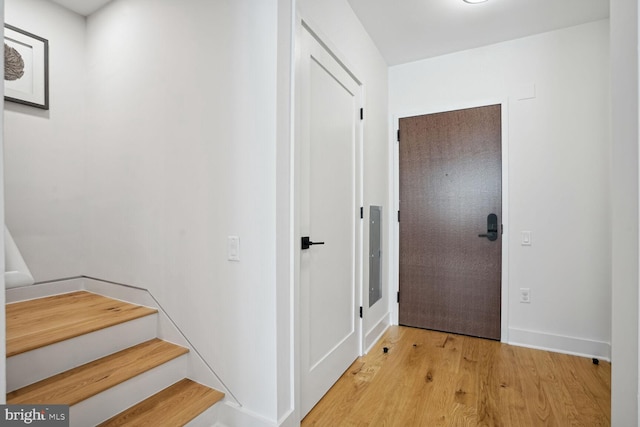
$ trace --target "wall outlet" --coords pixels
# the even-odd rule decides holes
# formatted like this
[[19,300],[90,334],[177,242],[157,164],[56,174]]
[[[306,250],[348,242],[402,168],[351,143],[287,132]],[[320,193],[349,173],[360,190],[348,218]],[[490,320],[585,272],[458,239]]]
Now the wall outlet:
[[530,288],[520,288],[520,303],[531,303]]

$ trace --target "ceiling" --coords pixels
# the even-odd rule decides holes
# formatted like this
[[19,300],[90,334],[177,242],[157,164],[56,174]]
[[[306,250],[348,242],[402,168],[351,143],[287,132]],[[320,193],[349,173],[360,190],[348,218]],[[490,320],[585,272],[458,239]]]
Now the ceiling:
[[108,3],[112,0],[51,0],[81,15],[86,16],[91,14],[99,9],[107,3]]
[[[460,0],[347,0],[389,65],[394,65],[468,49],[607,18],[609,14],[609,0],[488,0],[484,3],[468,4]],[[51,0],[83,15],[90,15],[111,0]]]
[[389,65],[394,65],[487,45],[593,21],[608,18],[609,14],[609,0],[489,0],[485,3],[469,4],[459,0],[347,0]]

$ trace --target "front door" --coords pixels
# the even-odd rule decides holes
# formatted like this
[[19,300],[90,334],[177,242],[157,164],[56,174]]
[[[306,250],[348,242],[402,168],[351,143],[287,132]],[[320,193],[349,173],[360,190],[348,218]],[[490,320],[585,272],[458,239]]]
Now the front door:
[[499,340],[501,328],[501,251],[502,242],[501,175],[501,105],[494,105],[400,119],[399,159],[400,163],[400,267],[399,324],[488,338]]
[[299,145],[298,177],[299,223],[299,267],[301,366],[301,415],[305,416],[359,355],[360,324],[359,317],[359,272],[358,263],[360,247],[359,203],[360,187],[359,179],[360,97],[360,86],[346,70],[308,31],[304,30],[301,42],[301,56],[299,62]]

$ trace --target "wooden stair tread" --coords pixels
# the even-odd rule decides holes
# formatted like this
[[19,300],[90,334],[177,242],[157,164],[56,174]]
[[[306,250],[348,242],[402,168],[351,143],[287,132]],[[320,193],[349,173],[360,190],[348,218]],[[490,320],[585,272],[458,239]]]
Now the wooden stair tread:
[[187,353],[188,349],[157,339],[153,339],[59,374],[14,391],[7,394],[7,404],[62,404],[73,405],[140,374]]
[[167,388],[99,425],[101,427],[133,426],[140,427],[146,426],[153,427],[157,426],[160,419],[163,426],[172,427],[183,426],[224,397],[223,393],[188,379],[184,379]]
[[7,358],[18,354],[125,322],[156,313],[156,309],[132,304],[84,291],[79,291],[44,298],[7,304],[6,309],[7,329],[6,334]]

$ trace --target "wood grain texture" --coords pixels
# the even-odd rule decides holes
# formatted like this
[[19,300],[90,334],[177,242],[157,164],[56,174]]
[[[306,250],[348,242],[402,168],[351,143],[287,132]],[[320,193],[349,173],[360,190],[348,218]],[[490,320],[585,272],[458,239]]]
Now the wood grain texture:
[[7,404],[62,404],[73,405],[127,380],[184,354],[188,352],[188,349],[158,339],[154,339],[86,364],[35,383],[7,394]]
[[400,324],[500,340],[501,292],[501,235],[495,242],[477,236],[487,232],[487,216],[493,212],[501,222],[501,105],[487,106],[400,119],[400,212]]
[[70,293],[10,304],[6,305],[7,332],[7,357],[8,357],[48,345],[155,313],[156,309],[131,304],[84,291]]
[[188,379],[184,379],[145,400],[99,425],[99,427],[118,427],[122,426],[153,427],[160,425],[170,427],[176,427],[183,426],[196,417],[205,410],[219,401],[224,397],[225,394]]
[[[605,361],[595,366],[590,359],[507,345],[495,341],[399,326],[390,328],[369,353],[355,362],[302,422],[302,427],[317,426],[484,426],[523,427],[580,425],[585,426],[610,426],[611,365]],[[383,353],[383,347],[388,347],[388,353]]]

